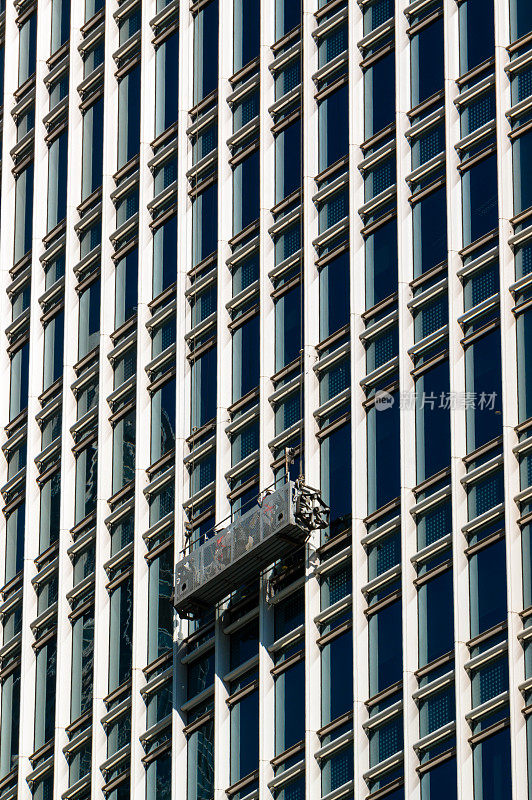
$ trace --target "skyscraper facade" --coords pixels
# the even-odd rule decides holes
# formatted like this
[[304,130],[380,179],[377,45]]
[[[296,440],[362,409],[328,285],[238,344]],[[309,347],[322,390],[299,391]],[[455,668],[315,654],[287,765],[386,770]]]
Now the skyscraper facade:
[[[0,704],[0,800],[525,800],[532,797],[532,1],[520,0],[0,0],[1,129],[0,290],[1,345]],[[300,522],[271,536],[281,549],[257,556],[252,525],[307,486],[316,488],[330,512],[321,527]],[[215,597],[182,607],[175,567],[208,551],[219,569]],[[225,528],[239,544],[239,572],[231,573]],[[198,581],[215,581],[206,566]]]

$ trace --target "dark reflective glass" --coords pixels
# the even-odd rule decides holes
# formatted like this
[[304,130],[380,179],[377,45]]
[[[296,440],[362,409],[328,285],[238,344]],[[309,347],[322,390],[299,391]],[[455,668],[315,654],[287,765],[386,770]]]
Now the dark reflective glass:
[[494,0],[468,0],[459,6],[460,18],[460,60],[461,74],[464,74],[488,58],[494,55],[494,32],[495,28],[494,15]]
[[374,695],[402,679],[402,621],[401,600],[392,603],[370,617],[369,622],[369,654],[370,696]]
[[411,105],[414,107],[442,89],[444,84],[443,15],[430,25],[424,28],[411,38],[412,68],[412,92]]

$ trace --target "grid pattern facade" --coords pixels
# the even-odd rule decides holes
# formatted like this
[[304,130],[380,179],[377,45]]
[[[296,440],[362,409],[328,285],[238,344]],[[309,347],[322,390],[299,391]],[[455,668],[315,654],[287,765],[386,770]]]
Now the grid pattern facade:
[[[0,0],[1,122],[0,315],[2,320],[0,418],[2,424],[0,562],[0,800],[143,800],[350,800],[521,800],[532,795],[532,341],[532,5],[528,0],[267,0]],[[320,491],[331,512],[329,527],[193,621],[173,612],[174,567],[184,554],[251,507],[266,489],[301,476]]]

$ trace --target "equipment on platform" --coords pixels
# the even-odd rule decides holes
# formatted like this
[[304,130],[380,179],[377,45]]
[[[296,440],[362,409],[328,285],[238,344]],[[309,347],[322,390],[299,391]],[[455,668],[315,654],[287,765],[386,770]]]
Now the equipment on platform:
[[305,485],[299,481],[288,481],[281,487],[264,493],[255,506],[225,528],[214,533],[212,537],[194,549],[190,550],[176,566],[174,596],[177,613],[184,618],[194,618],[260,573],[264,569],[306,542],[312,530],[327,528],[329,521],[329,510],[321,498],[320,492]]

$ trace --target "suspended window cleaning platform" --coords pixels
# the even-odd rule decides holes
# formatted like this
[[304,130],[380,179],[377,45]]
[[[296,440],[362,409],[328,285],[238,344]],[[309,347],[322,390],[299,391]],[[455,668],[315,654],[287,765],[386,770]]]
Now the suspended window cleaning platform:
[[306,542],[311,531],[328,527],[329,511],[322,500],[319,492],[298,482],[289,481],[281,487],[263,496],[259,503],[231,524],[185,556],[175,567],[175,604],[178,614],[184,618],[193,618],[207,608],[211,607],[280,558],[287,555]]

